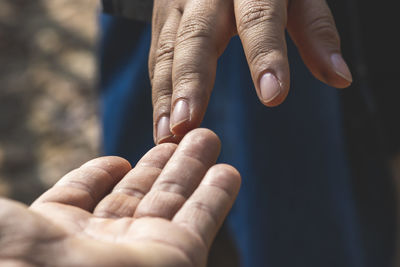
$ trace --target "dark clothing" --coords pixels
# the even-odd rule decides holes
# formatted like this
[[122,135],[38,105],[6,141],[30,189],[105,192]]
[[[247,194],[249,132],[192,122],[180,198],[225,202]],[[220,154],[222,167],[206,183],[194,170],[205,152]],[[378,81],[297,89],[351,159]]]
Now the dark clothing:
[[152,13],[153,4],[153,0],[102,0],[103,7],[103,11],[106,13],[123,17],[131,19],[134,19],[138,21],[145,21],[150,22]]
[[[220,159],[237,167],[243,176],[243,185],[237,201],[228,219],[228,224],[238,245],[244,266],[284,267],[288,266],[361,267],[391,266],[394,254],[396,211],[394,186],[387,168],[386,136],[379,122],[383,111],[375,104],[376,99],[383,101],[387,94],[379,93],[377,77],[368,74],[368,70],[378,68],[365,56],[372,47],[365,37],[367,21],[358,10],[356,0],[328,1],[333,11],[342,39],[344,56],[350,63],[355,81],[351,88],[340,92],[316,81],[309,73],[299,57],[293,44],[289,41],[289,55],[292,72],[292,86],[287,100],[280,108],[269,109],[258,103],[239,40],[234,38],[219,62],[215,87],[203,126],[211,128],[221,137],[223,147]],[[151,91],[147,73],[147,55],[150,42],[150,28],[148,24],[103,15],[101,61],[101,82],[103,105],[104,149],[106,154],[114,154],[126,157],[133,163],[152,145]],[[151,12],[150,1],[128,0],[103,0],[104,10],[123,17],[149,21]],[[385,123],[391,117],[388,112],[385,117]],[[141,4],[147,5],[144,9],[136,8]],[[393,106],[382,109],[393,111]]]

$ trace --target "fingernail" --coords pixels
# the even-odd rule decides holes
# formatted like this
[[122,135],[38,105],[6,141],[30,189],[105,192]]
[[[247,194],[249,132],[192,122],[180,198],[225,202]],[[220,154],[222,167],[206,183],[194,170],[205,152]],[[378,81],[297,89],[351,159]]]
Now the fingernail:
[[171,124],[172,128],[177,125],[189,120],[190,118],[189,106],[187,102],[184,100],[180,100],[175,104],[171,118]]
[[157,125],[157,135],[156,140],[157,138],[157,144],[161,141],[174,135],[170,132],[170,121],[169,117],[165,116],[164,116],[160,118]]
[[353,80],[352,75],[347,65],[341,55],[337,53],[331,55],[331,61],[336,73],[341,77],[351,83]]
[[266,72],[262,77],[260,81],[260,87],[261,95],[263,102],[268,103],[275,99],[280,93],[281,91],[281,87],[276,77],[272,73]]

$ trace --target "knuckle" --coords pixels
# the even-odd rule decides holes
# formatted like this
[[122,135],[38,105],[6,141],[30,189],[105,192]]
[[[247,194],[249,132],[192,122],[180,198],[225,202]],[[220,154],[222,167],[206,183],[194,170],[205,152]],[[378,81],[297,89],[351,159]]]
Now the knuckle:
[[138,198],[136,199],[142,200],[146,194],[146,192],[145,192],[139,188],[134,186],[127,186],[123,187],[114,189],[114,193],[128,196]]
[[189,85],[208,78],[207,70],[198,63],[199,60],[194,60],[188,57],[183,60],[183,58],[180,62],[176,62],[173,78],[173,82],[174,90],[176,89],[180,90],[180,89]]
[[265,3],[258,1],[253,1],[248,3],[241,8],[242,11],[238,21],[238,32],[243,33],[250,29],[256,27],[269,21],[273,21],[278,18],[279,18],[279,14],[275,10],[271,4]]
[[155,68],[153,77],[151,81],[152,83],[152,100],[154,108],[159,101],[165,102],[166,99],[170,99],[172,94],[172,83],[171,79],[172,65],[172,60],[170,61],[166,61],[158,62]]
[[176,41],[176,45],[180,44],[188,40],[196,38],[210,38],[212,29],[210,21],[205,16],[201,15],[193,15],[195,16],[191,16],[191,18],[187,20],[182,22],[182,25],[177,35]]
[[173,59],[170,60],[158,61],[154,69],[154,73],[153,77],[152,84],[154,88],[164,87],[171,88],[172,68],[173,63]]
[[177,98],[182,97],[186,97],[189,95],[199,101],[204,102],[210,98],[212,87],[209,86],[210,75],[204,71],[196,69],[191,69],[189,66],[188,69],[184,69],[177,72],[174,78],[173,82],[174,94]]
[[156,187],[157,190],[163,192],[174,194],[185,199],[185,200],[189,198],[190,194],[191,193],[189,188],[188,188],[184,185],[176,181],[170,180],[164,180],[160,182],[159,182]]
[[174,51],[175,46],[174,45],[174,41],[172,41],[168,39],[161,38],[160,41],[159,45],[156,51],[155,62],[156,67],[160,62],[173,61]]
[[252,48],[248,50],[248,60],[251,66],[253,66],[266,61],[266,59],[277,49],[272,46],[273,43],[278,43],[274,41],[270,41],[272,42],[268,42],[268,46],[263,43],[255,43]]
[[158,110],[165,106],[169,106],[170,104],[171,99],[172,95],[171,89],[167,88],[162,88],[164,89],[159,89],[155,91],[153,91],[152,100],[153,98],[153,107]]
[[186,65],[187,69],[183,69],[177,72],[179,72],[180,73],[176,73],[175,78],[173,82],[173,85],[175,89],[180,90],[183,88],[184,88],[191,84],[197,80],[200,79],[201,75],[197,72],[192,70],[188,70],[191,68],[188,66],[187,67]]

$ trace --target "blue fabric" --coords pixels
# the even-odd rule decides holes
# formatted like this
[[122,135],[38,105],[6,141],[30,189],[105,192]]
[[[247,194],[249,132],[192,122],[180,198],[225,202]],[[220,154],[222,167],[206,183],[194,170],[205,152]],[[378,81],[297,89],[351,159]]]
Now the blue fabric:
[[152,126],[152,118],[151,95],[147,66],[147,62],[150,39],[150,26],[146,26],[145,24],[133,23],[127,20],[119,19],[115,19],[111,16],[103,15],[101,20],[102,30],[100,53],[100,59],[101,63],[100,76],[101,98],[102,106],[104,153],[111,155],[119,155],[128,159],[132,162],[136,162],[143,154],[153,146],[153,140],[151,132]]
[[[296,267],[356,267],[367,266],[365,250],[361,241],[359,222],[355,208],[342,130],[341,112],[337,90],[324,85],[313,78],[303,64],[293,44],[288,45],[292,77],[291,91],[285,103],[276,108],[267,108],[258,101],[239,39],[234,38],[219,61],[215,86],[203,126],[214,130],[222,139],[222,151],[219,161],[234,165],[242,174],[243,184],[237,201],[228,218],[228,224],[240,250],[242,266]],[[104,153],[126,157],[134,164],[152,145],[152,124],[151,91],[147,73],[147,59],[150,42],[150,29],[149,25],[102,15],[101,66],[101,88],[104,140]]]

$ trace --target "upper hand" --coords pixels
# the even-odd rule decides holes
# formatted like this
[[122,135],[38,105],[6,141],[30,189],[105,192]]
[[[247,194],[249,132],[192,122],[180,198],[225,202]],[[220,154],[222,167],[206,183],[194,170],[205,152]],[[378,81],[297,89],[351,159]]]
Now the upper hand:
[[214,165],[218,155],[220,144],[217,136],[208,130],[198,129],[187,135],[178,147],[173,144],[163,144],[152,149],[140,160],[136,167],[132,169],[127,161],[116,157],[105,157],[93,160],[66,175],[52,188],[35,201],[29,209],[12,201],[0,199],[0,266],[7,266],[96,266],[205,266],[208,250],[213,239],[233,203],[240,187],[240,175],[233,167],[226,165]]
[[262,103],[268,106],[275,106],[283,102],[288,93],[290,81],[285,36],[285,29],[287,29],[298,48],[304,62],[316,78],[334,87],[341,88],[349,86],[352,81],[351,73],[341,55],[339,36],[330,10],[324,0],[158,0],[154,0],[152,31],[152,40],[149,59],[149,71],[152,84],[154,116],[154,138],[156,143],[168,141],[177,141],[190,130],[199,126],[204,116],[214,82],[218,57],[222,54],[232,36],[238,34],[242,42],[258,97]]

